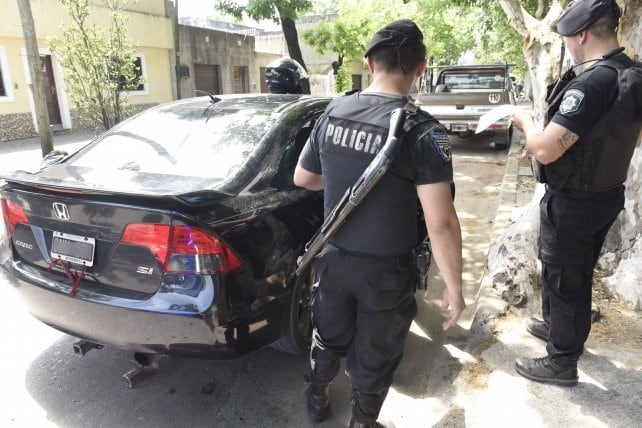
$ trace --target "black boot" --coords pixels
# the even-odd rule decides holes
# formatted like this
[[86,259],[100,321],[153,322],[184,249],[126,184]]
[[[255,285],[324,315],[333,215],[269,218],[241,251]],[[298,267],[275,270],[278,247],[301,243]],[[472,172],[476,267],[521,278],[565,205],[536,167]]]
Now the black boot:
[[326,419],[329,413],[330,405],[330,383],[324,383],[313,380],[310,380],[306,391],[306,402],[308,414],[311,421],[316,422],[321,422]]
[[578,375],[576,365],[568,366],[560,366],[548,356],[547,357],[537,358],[534,359],[521,357],[516,360],[515,367],[517,372],[521,375],[529,379],[541,382],[553,383],[564,386],[572,386],[578,383]]
[[550,327],[548,323],[542,320],[535,318],[531,318],[526,321],[526,328],[528,332],[534,336],[546,341],[548,341],[550,332]]
[[[378,394],[363,393],[353,388],[352,395],[352,415],[349,426],[351,428],[394,428],[394,424],[390,422],[377,421],[378,416],[389,389],[387,389]],[[369,422],[359,422],[364,420]]]

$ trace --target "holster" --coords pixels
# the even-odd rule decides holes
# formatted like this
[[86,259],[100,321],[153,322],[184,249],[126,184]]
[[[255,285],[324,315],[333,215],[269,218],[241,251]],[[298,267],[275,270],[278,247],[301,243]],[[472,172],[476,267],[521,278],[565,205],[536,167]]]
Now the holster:
[[432,252],[430,242],[427,237],[415,250],[416,265],[417,283],[417,290],[426,290],[428,287],[428,272],[430,268],[432,259]]

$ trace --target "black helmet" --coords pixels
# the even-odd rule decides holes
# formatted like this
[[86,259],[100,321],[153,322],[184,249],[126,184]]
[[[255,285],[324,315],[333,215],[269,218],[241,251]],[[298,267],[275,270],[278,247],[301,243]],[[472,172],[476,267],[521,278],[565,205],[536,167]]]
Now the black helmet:
[[309,78],[304,68],[296,61],[290,58],[280,58],[270,63],[266,66],[265,77],[268,88],[271,93],[282,94],[288,93],[291,94],[299,94],[304,93],[302,82]]

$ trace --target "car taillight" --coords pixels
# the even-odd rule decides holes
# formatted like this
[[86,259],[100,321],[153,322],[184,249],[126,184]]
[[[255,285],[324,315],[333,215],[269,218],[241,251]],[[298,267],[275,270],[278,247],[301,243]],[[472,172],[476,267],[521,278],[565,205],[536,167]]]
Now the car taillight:
[[168,244],[170,232],[170,226],[158,224],[128,224],[121,238],[121,242],[147,247],[154,255],[161,266],[165,265],[168,248]]
[[14,202],[4,199],[0,199],[1,204],[2,208],[3,217],[9,236],[11,237],[15,228],[18,223],[29,224],[29,221],[24,210],[21,206]]
[[166,273],[209,274],[226,272],[236,269],[241,266],[241,260],[230,248],[214,236],[200,229],[187,226],[174,226],[154,224],[129,224],[124,231],[121,242],[144,246],[150,249]]

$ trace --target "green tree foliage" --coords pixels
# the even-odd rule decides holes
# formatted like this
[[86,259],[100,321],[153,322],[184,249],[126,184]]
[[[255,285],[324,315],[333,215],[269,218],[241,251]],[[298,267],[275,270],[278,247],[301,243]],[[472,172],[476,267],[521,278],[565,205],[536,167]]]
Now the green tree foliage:
[[364,14],[364,8],[369,9],[373,2],[360,0],[355,1],[341,0],[338,6],[338,10],[334,11],[332,20],[322,21],[313,28],[302,33],[303,37],[307,44],[314,48],[320,54],[331,52],[337,54],[337,61],[333,63],[335,75],[341,70],[344,60],[350,60],[362,57],[373,32],[375,31],[373,18],[369,11]]
[[276,23],[281,25],[289,52],[291,58],[299,62],[303,67],[307,69],[300,50],[295,22],[300,15],[312,8],[312,0],[248,0],[245,6],[241,5],[233,0],[216,0],[215,5],[216,9],[220,10],[233,16],[240,20],[244,14],[257,21],[268,19]]
[[335,77],[335,81],[334,83],[336,93],[341,93],[352,89],[352,79],[351,70],[347,67],[341,67]]
[[110,24],[108,29],[88,22],[90,8],[94,0],[60,0],[67,10],[70,21],[62,25],[63,34],[62,43],[50,42],[50,49],[57,54],[68,82],[69,95],[80,113],[86,116],[106,130],[123,120],[130,112],[126,91],[134,89],[142,83],[136,72],[134,51],[127,37],[126,30],[126,15],[122,12],[128,0],[104,0],[110,11]]
[[338,0],[336,16],[330,20],[321,22],[314,28],[303,33],[303,39],[319,53],[334,52],[338,57],[336,71],[345,61],[361,59],[374,32],[388,23],[398,19],[406,18],[415,20],[424,34],[424,39],[427,49],[427,55],[431,63],[436,65],[455,63],[461,55],[472,47],[474,42],[468,35],[474,26],[461,13],[461,9],[452,7],[451,2],[443,0],[421,0],[405,3],[401,0],[386,1],[382,0]]
[[[511,70],[522,80],[527,69],[522,48],[522,38],[511,24],[505,12],[497,0],[453,0],[452,4],[457,7],[468,16],[473,25],[471,34],[476,34],[474,54],[476,63],[493,63],[502,62],[516,64]],[[522,0],[517,3],[536,19],[541,19],[551,7],[552,0]]]
[[474,23],[473,34],[477,35],[475,40],[474,55],[476,63],[504,63],[515,64],[510,70],[515,73],[518,79],[523,79],[525,70],[525,62],[522,50],[522,38],[509,23],[503,11],[497,2],[487,2],[483,5],[477,5],[467,8],[466,12]]
[[427,50],[427,56],[430,65],[441,65],[456,64],[464,53],[468,51],[473,47],[475,40],[470,36],[474,33],[474,24],[471,20],[469,15],[463,14],[461,9],[454,6],[450,0],[418,0],[408,4],[416,6],[413,18],[424,34],[424,40]]

